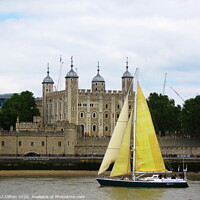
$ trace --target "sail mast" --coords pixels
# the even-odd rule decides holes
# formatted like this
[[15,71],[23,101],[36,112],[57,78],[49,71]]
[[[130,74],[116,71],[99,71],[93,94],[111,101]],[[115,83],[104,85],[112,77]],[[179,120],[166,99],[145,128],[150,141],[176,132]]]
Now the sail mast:
[[134,104],[134,110],[133,125],[133,158],[132,162],[133,170],[132,178],[135,182],[135,176],[136,178],[135,174],[136,162],[136,118],[137,108],[136,104],[137,96],[138,80],[138,74],[139,68],[136,68],[135,76],[136,82],[135,80],[136,84],[133,85],[135,85]]

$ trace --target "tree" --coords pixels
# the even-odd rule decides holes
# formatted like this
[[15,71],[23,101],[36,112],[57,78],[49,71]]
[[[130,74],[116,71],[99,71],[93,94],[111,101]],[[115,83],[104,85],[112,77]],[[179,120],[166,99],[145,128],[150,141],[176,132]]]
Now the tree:
[[28,91],[25,91],[20,94],[14,94],[11,98],[4,102],[3,107],[2,105],[2,110],[0,113],[0,119],[1,127],[6,130],[9,130],[12,125],[14,128],[17,120],[17,117],[19,117],[19,120],[23,122],[32,122],[33,120],[33,116],[39,116],[39,111],[36,107],[35,98],[34,100],[33,93],[32,93]]
[[194,98],[193,98],[186,100],[183,106],[182,113],[182,117],[183,129],[185,134],[188,134],[192,136],[200,136],[200,129],[199,131],[200,125],[200,97],[199,95]]
[[152,116],[155,128],[157,133],[159,133],[160,132],[162,136],[164,136],[166,132],[173,133],[177,132],[176,133],[181,131],[181,107],[179,106],[176,107],[175,105],[175,101],[171,99],[168,98],[168,96],[160,94],[155,93],[151,93],[149,97],[148,98],[148,102],[149,106]]

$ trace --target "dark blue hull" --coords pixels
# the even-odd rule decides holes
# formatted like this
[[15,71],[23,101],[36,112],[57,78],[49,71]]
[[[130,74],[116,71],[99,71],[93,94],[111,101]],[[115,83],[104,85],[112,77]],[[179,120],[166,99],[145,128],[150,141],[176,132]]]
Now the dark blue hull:
[[106,179],[104,178],[97,178],[96,180],[98,181],[101,186],[109,186],[126,187],[144,187],[161,188],[183,188],[188,187],[188,185],[186,181],[180,182],[162,182],[144,181],[140,181],[122,180]]

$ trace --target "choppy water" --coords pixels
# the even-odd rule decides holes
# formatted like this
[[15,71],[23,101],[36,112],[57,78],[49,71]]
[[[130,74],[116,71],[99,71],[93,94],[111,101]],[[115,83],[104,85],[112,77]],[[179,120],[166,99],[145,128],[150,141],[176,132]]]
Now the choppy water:
[[94,177],[83,177],[62,177],[64,178],[56,177],[0,177],[0,199],[7,199],[11,200],[15,199],[19,200],[20,199],[54,199],[61,200],[77,199],[104,200],[123,200],[127,199],[140,200],[200,200],[200,177],[193,179],[188,180],[190,188],[181,188],[177,189],[173,188],[172,189],[166,188],[159,189],[131,188],[105,187],[100,187]]

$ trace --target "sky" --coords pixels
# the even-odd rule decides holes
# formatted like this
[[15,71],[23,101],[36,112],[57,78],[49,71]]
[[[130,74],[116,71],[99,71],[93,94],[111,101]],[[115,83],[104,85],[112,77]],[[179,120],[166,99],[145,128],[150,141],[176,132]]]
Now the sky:
[[[0,94],[9,93],[19,93],[26,90],[32,91],[35,97],[42,97],[42,82],[47,73],[47,63],[49,63],[50,69],[50,76],[54,79],[56,89],[60,90],[64,90],[65,77],[70,68],[70,62],[71,56],[73,56],[74,68],[77,72],[79,77],[79,89],[91,89],[91,82],[93,78],[97,73],[97,63],[99,60],[100,70],[100,74],[105,80],[107,90],[121,90],[121,78],[126,69],[126,59],[128,56],[129,67],[129,71],[133,76],[135,73],[135,69],[139,67],[139,80],[146,97],[152,92],[163,93],[169,96],[170,99],[174,99],[176,103],[182,105],[183,101],[199,95],[200,81],[200,0],[195,0],[103,0],[0,0]],[[60,54],[63,62],[62,69],[60,65]],[[61,75],[59,80],[60,69]]]

